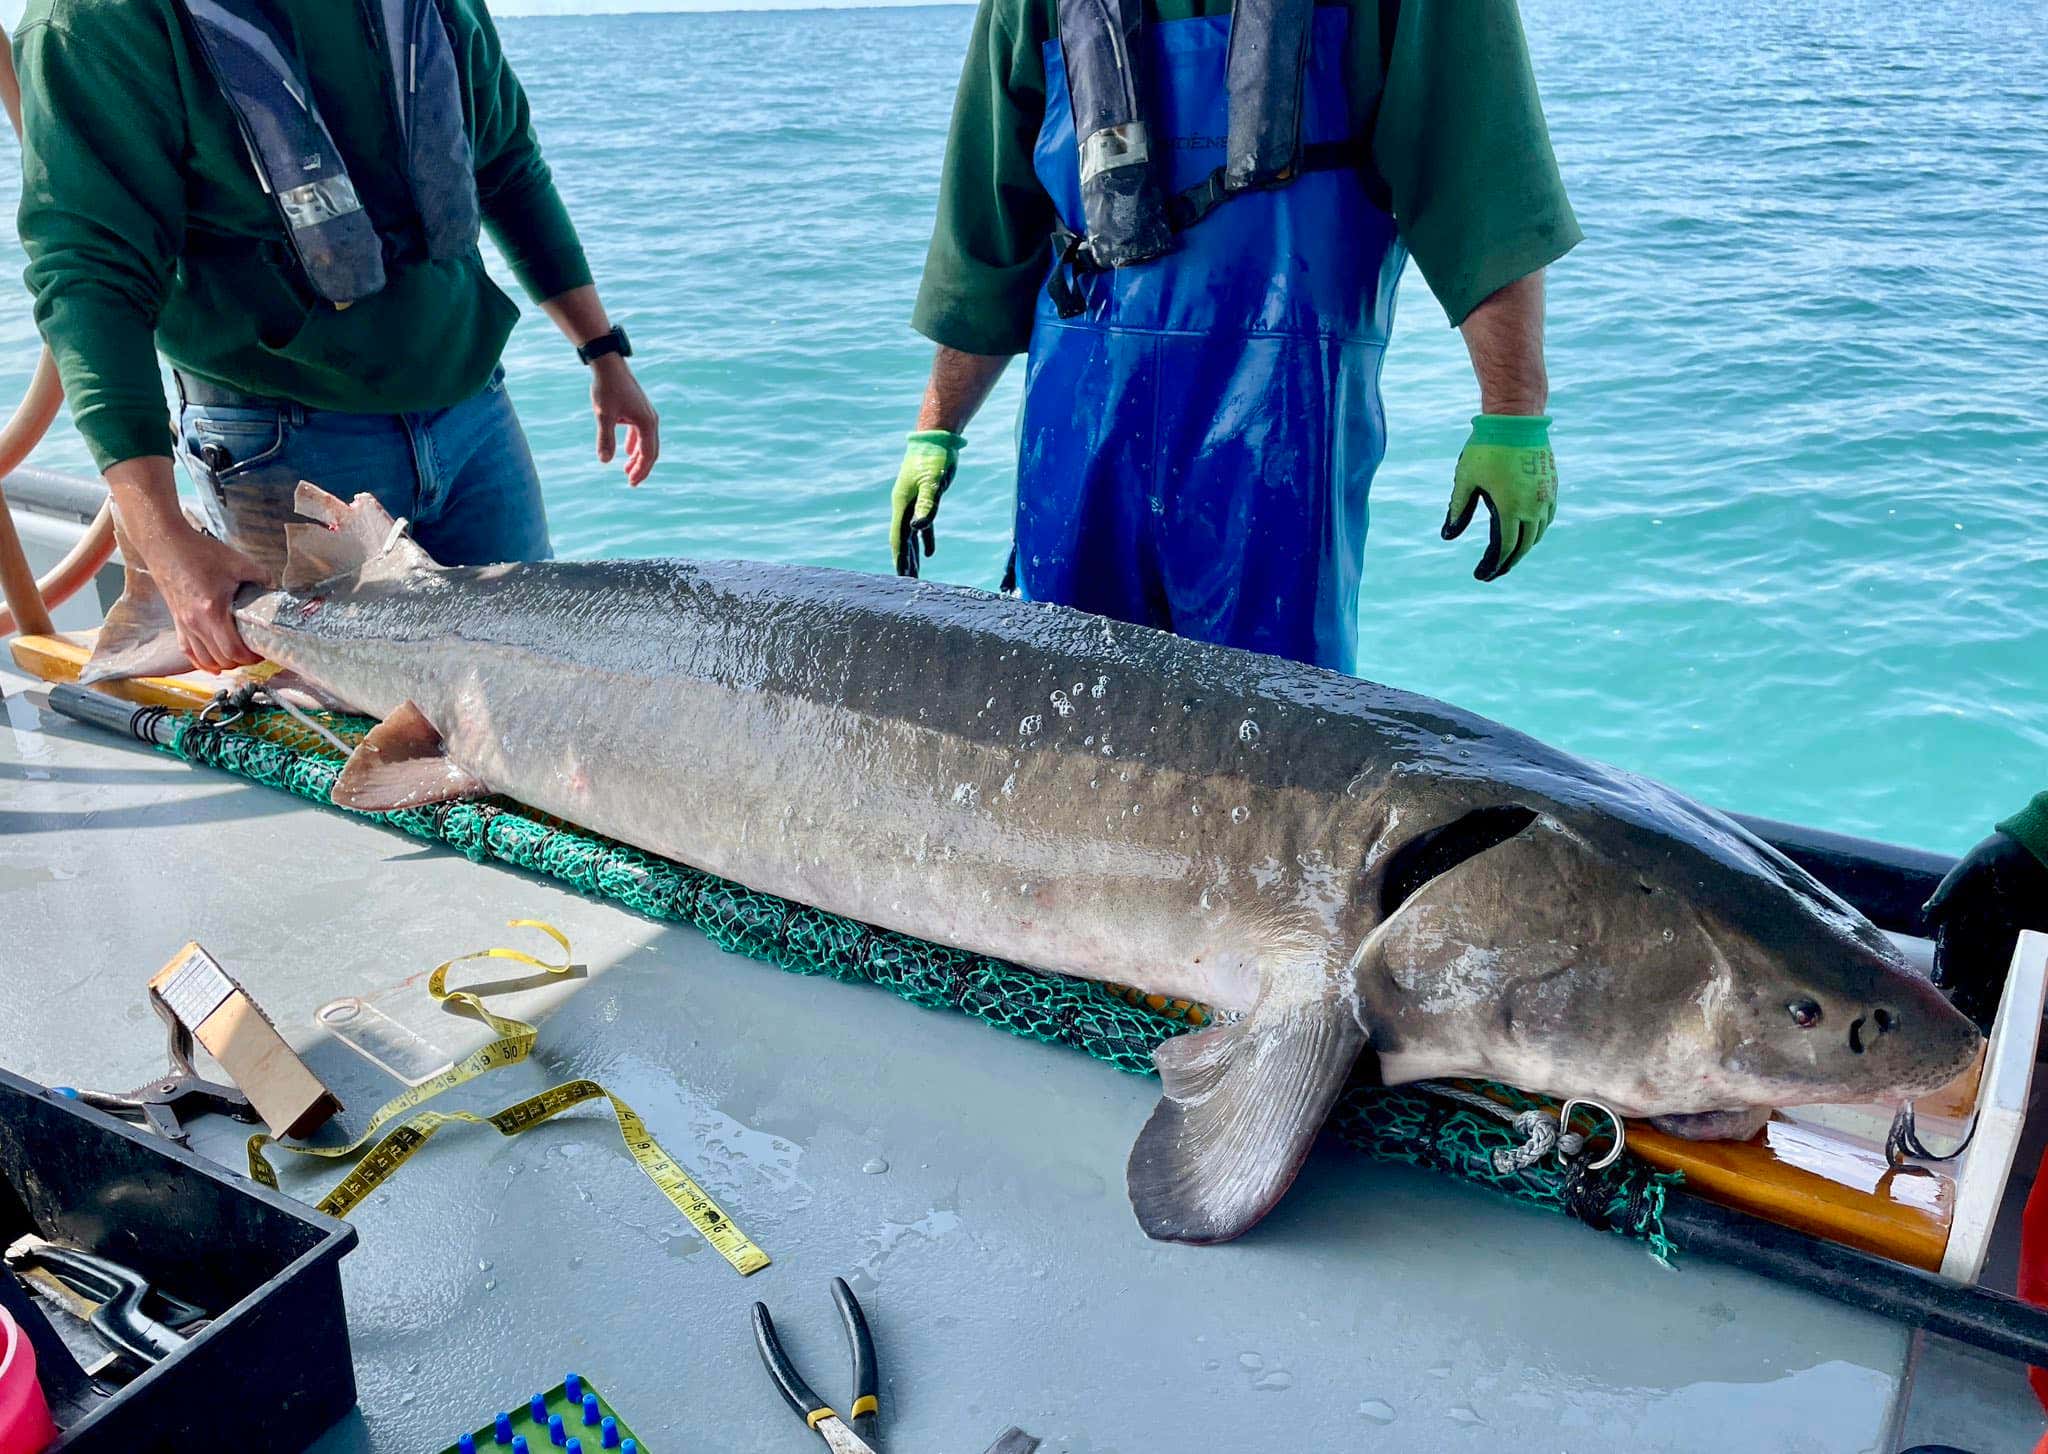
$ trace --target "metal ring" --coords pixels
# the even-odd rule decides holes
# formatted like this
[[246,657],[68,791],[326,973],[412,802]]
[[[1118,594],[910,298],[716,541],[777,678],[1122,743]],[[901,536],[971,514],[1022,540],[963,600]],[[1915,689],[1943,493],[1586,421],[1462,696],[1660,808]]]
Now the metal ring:
[[1625,1125],[1619,1114],[1601,1102],[1584,1098],[1572,1098],[1565,1102],[1559,1113],[1560,1146],[1564,1135],[1570,1133],[1573,1114],[1578,1107],[1586,1107],[1598,1112],[1606,1118],[1613,1128],[1613,1144],[1601,1158],[1588,1164],[1588,1170],[1602,1170],[1616,1162],[1624,1152],[1626,1137]]
[[[230,692],[224,688],[215,693],[199,711],[196,716],[201,723],[216,727],[226,726],[238,720],[244,715],[243,711],[232,702]],[[216,719],[214,715],[216,708],[229,713]]]

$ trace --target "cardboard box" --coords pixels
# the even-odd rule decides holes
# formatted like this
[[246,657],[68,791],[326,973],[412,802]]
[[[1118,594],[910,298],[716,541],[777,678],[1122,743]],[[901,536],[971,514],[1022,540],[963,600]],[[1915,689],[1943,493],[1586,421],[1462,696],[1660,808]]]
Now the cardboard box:
[[197,942],[187,943],[150,982],[150,993],[159,996],[251,1102],[273,1135],[303,1137],[318,1129],[342,1108],[339,1102],[290,1047],[255,1002]]

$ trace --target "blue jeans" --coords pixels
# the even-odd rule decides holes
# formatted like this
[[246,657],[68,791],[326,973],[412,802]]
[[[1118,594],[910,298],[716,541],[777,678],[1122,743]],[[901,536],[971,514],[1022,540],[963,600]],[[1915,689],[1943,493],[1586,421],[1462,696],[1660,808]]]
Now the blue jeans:
[[446,409],[391,415],[315,410],[281,400],[254,407],[184,404],[180,415],[180,448],[217,533],[275,572],[284,562],[284,526],[296,520],[292,497],[303,479],[345,500],[369,492],[394,516],[408,518],[416,541],[441,565],[468,565],[548,558],[552,556],[537,471],[499,370],[479,394]]

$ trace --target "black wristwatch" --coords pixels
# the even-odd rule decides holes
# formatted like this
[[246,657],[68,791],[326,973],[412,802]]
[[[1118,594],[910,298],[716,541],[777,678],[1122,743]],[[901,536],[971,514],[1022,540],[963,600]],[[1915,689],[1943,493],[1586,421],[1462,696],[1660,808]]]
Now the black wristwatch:
[[607,332],[578,347],[576,351],[580,360],[587,365],[607,355],[616,354],[623,358],[631,358],[633,351],[626,330],[621,326],[615,326]]

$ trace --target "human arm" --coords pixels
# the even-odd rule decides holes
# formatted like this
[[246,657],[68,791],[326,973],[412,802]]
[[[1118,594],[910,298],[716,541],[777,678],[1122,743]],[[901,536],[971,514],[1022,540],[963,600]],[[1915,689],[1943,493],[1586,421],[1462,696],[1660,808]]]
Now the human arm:
[[[584,250],[541,151],[526,93],[504,54],[491,17],[481,0],[465,0],[461,12],[466,18],[466,66],[475,134],[474,156],[479,202],[487,228],[518,280],[573,346],[581,347],[613,327],[597,294]],[[591,398],[597,425],[597,458],[604,463],[615,458],[617,426],[627,426],[626,476],[630,486],[642,483],[658,459],[658,417],[624,358],[614,353],[592,363]]]
[[959,453],[966,443],[963,432],[1006,368],[1011,356],[968,353],[942,344],[937,348],[918,417],[918,429],[909,436],[905,455],[892,495],[890,546],[897,574],[911,576],[919,574],[919,556],[936,554],[934,521],[939,502],[955,475]]
[[123,555],[132,567],[146,568],[171,610],[181,648],[194,667],[218,673],[262,660],[243,641],[233,617],[233,604],[239,588],[246,583],[270,584],[266,572],[243,552],[200,531],[185,518],[178,499],[172,460],[168,455],[144,455],[116,462],[104,471],[119,528]]
[[[658,415],[621,354],[611,353],[591,362],[591,400],[597,428],[596,457],[607,464],[615,455],[617,426],[625,425],[627,433],[625,473],[628,484],[636,487],[645,480],[659,457]],[[578,348],[609,332],[612,327],[594,285],[588,283],[542,302],[543,309],[570,343]]]
[[183,111],[169,101],[157,79],[170,65],[170,39],[144,6],[95,9],[93,34],[81,36],[46,15],[25,24],[14,37],[15,64],[22,84],[22,176],[17,229],[29,261],[26,273],[34,319],[56,362],[74,425],[100,470],[139,455],[168,455],[170,423],[155,351],[155,326],[167,295],[185,226],[184,184],[179,161],[185,138]]
[[[1557,476],[1548,438],[1543,271],[1582,238],[1558,173],[1516,5],[1510,0],[1428,5],[1382,0],[1380,33],[1354,37],[1376,57],[1384,84],[1371,115],[1370,151],[1402,238],[1451,322],[1461,329],[1479,387],[1481,413],[1460,456],[1443,534],[1456,539],[1483,501],[1490,509],[1490,541],[1474,575],[1498,580],[1541,540],[1556,512]],[[1360,59],[1361,85],[1369,96],[1371,64]]]
[[981,0],[956,95],[934,227],[911,323],[938,345],[917,420],[892,490],[890,533],[891,556],[898,574],[917,575],[919,555],[935,551],[933,521],[940,500],[955,475],[964,430],[1014,355],[1028,347],[1037,298],[1049,265],[1054,209],[1033,169],[1032,148],[1044,107],[1044,70],[1036,40],[1024,32],[1034,9],[1018,0]]
[[1502,287],[1474,307],[1459,324],[1479,387],[1481,410],[1458,460],[1442,535],[1447,541],[1461,536],[1483,501],[1489,511],[1489,542],[1473,573],[1480,582],[1500,579],[1540,542],[1556,514],[1558,485],[1555,462],[1548,438],[1548,388],[1543,346],[1544,278],[1539,270]]
[[2018,813],[2003,821],[1945,877],[1924,910],[1935,944],[1934,981],[1988,1033],[2009,971],[2018,934],[2024,930],[2048,931],[2048,792],[2040,793]]
[[1480,407],[1483,414],[1503,416],[1533,416],[1545,414],[1549,398],[1544,349],[1545,274],[1539,269],[1499,288],[1474,307],[1459,325],[1479,389]]

